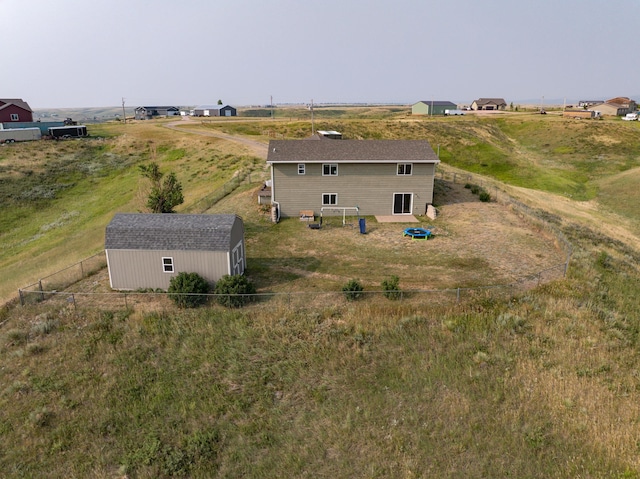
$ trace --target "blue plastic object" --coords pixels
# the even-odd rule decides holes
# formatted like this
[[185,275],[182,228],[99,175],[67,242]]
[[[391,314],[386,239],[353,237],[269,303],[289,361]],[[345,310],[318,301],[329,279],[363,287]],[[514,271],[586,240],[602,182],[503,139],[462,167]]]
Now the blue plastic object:
[[428,239],[432,234],[429,229],[410,227],[412,228],[406,228],[403,233],[403,236],[409,236],[413,239]]

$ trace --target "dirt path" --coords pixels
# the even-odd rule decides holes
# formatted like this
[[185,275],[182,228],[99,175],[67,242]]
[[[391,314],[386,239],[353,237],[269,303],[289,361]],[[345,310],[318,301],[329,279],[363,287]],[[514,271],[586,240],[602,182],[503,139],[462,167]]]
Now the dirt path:
[[239,136],[226,134],[221,132],[213,131],[204,131],[195,129],[191,129],[183,126],[190,123],[194,124],[197,123],[188,116],[184,116],[180,121],[177,121],[166,124],[165,127],[176,131],[189,133],[218,138],[239,144],[250,150],[251,154],[263,159],[267,158],[268,145],[258,141]]

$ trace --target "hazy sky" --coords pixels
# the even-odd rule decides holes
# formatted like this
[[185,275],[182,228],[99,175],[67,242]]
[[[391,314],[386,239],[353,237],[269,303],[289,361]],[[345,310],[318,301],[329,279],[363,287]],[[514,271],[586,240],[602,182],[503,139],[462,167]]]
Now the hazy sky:
[[480,97],[503,97],[508,103],[534,99],[594,99],[640,95],[640,62],[638,57],[640,0],[140,0],[0,0],[0,30],[3,39],[0,85],[0,98],[23,98],[33,109],[121,105],[123,96],[127,106],[158,105],[189,106],[216,103],[218,99],[235,106],[275,103],[393,102],[411,104],[421,100],[446,100],[466,103]]

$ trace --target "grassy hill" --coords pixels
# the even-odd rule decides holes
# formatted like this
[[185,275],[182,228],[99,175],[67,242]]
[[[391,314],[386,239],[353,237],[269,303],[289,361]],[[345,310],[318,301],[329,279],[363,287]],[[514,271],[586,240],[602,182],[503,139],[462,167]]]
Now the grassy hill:
[[[504,300],[490,295],[458,304],[377,300],[316,302],[297,307],[267,302],[236,311],[216,306],[184,312],[160,301],[154,309],[76,308],[45,302],[34,306],[5,308],[0,314],[0,465],[6,477],[360,477],[638,477],[639,343],[638,208],[637,177],[640,165],[637,125],[619,121],[581,122],[523,114],[422,120],[391,112],[381,118],[317,118],[317,129],[337,129],[352,138],[428,138],[448,168],[458,167],[503,182],[499,188],[530,204],[535,216],[562,233],[574,248],[568,276]],[[246,251],[256,279],[264,285],[310,290],[326,288],[329,274],[367,276],[367,270],[324,269],[321,249],[303,260],[303,242],[278,245],[278,231],[294,233],[299,225],[292,221],[275,227],[262,217],[251,194],[264,165],[239,146],[221,140],[163,129],[162,122],[94,126],[91,141],[19,144],[0,148],[0,193],[5,206],[0,218],[1,257],[4,292],[101,249],[105,225],[115,211],[136,211],[144,205],[144,187],[136,166],[151,159],[177,174],[186,189],[185,210],[243,169],[253,169],[255,180],[213,206],[209,212],[240,208],[253,246]],[[200,129],[244,134],[266,142],[271,134],[300,138],[308,133],[309,122],[278,119],[246,122],[205,122]],[[492,251],[477,244],[457,256],[475,255],[475,261],[449,263],[463,275],[489,264],[477,261]],[[441,228],[456,234],[455,215],[469,214],[475,204],[466,198],[455,211],[453,203],[445,204]],[[536,227],[516,211],[508,221],[524,232]],[[333,244],[357,241],[336,228]],[[380,258],[369,289],[385,275]],[[283,246],[282,264],[268,256]],[[531,242],[531,252],[543,252],[541,242]],[[524,233],[513,241],[534,241]],[[522,261],[536,261],[523,252]]]

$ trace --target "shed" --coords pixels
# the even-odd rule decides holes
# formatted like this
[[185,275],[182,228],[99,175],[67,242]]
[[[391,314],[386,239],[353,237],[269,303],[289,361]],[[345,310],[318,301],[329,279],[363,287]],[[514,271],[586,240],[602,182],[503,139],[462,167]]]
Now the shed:
[[132,290],[149,288],[167,290],[173,277],[182,272],[197,273],[212,284],[225,275],[235,275],[244,273],[246,266],[244,231],[243,221],[239,216],[231,214],[212,215],[198,214],[125,214],[120,213],[115,215],[107,227],[105,235],[105,248],[111,288],[119,290]]
[[456,109],[458,108],[456,104],[452,102],[448,101],[440,101],[426,100],[424,101],[419,101],[412,105],[412,115],[444,115],[446,109]]
[[224,116],[228,117],[233,116],[237,116],[237,109],[229,105],[201,105],[196,107],[193,111],[193,115],[196,116],[210,117],[213,116]]

